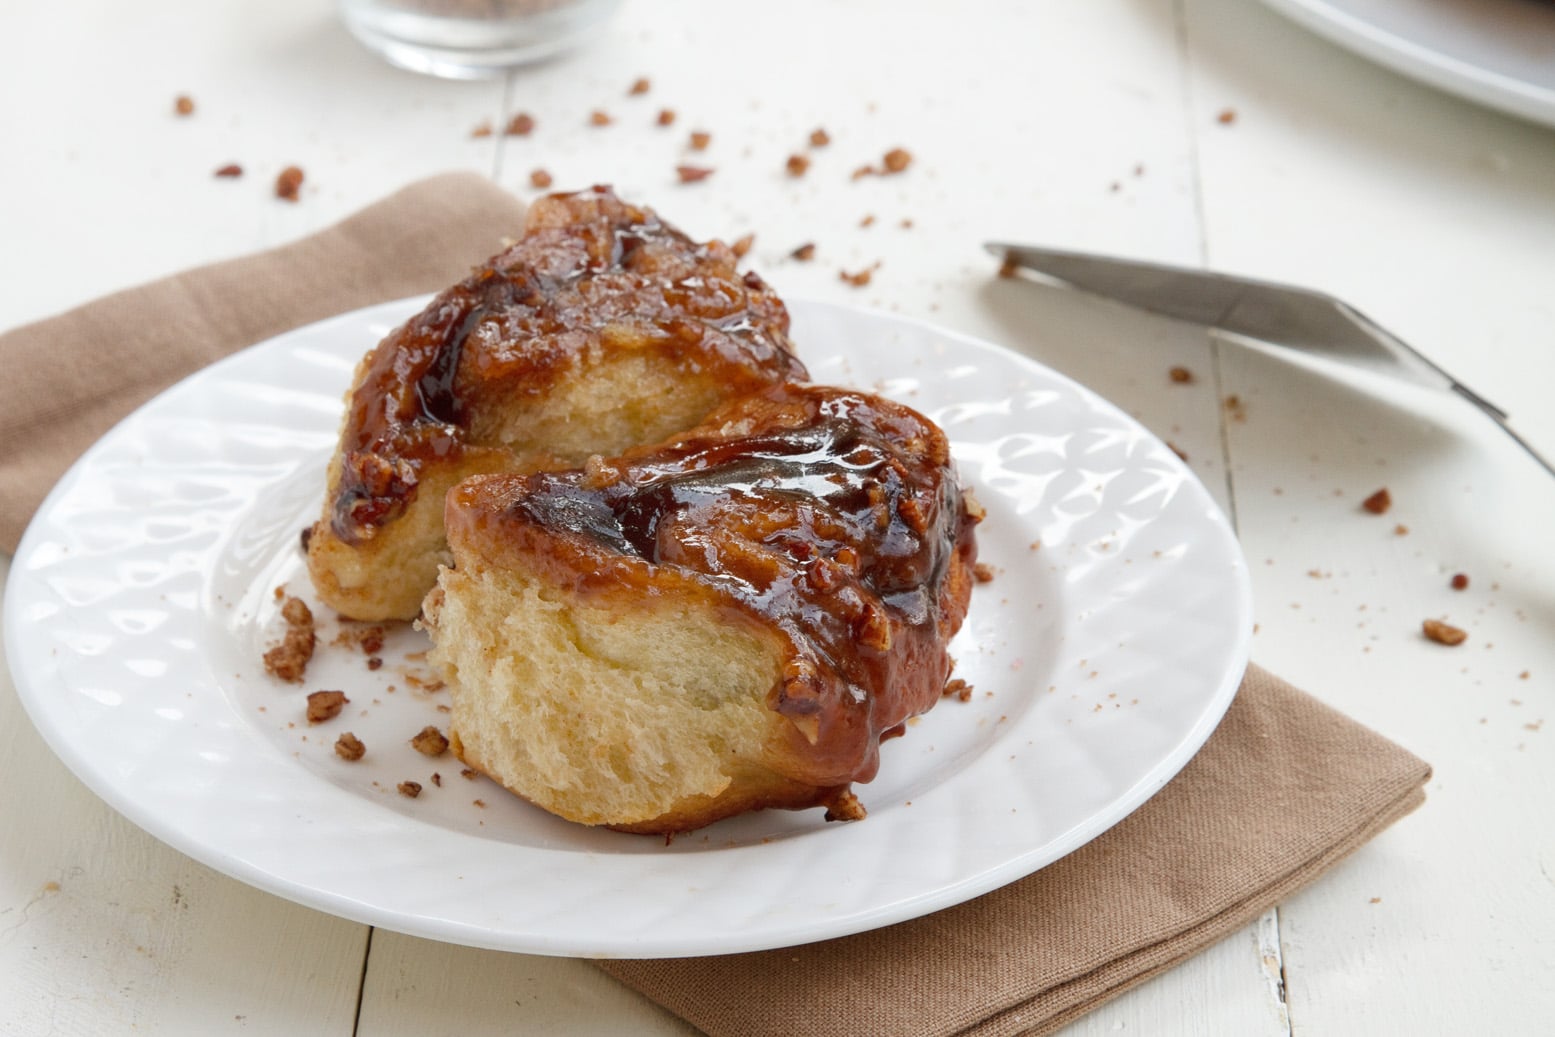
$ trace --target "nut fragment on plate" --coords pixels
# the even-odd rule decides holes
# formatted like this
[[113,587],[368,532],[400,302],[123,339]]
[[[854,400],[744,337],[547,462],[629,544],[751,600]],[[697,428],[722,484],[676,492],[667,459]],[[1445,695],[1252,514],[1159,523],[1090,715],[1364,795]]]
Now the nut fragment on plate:
[[676,172],[680,183],[692,183],[704,180],[711,176],[714,172],[712,168],[681,165],[676,167]]
[[345,732],[338,737],[333,748],[336,754],[345,760],[354,762],[361,759],[365,753],[365,746],[358,737],[351,732]]
[[520,112],[512,116],[504,131],[507,136],[527,136],[532,132],[536,124],[535,120],[528,112]]
[[532,186],[538,189],[546,189],[553,185],[553,179],[550,173],[546,170],[542,168],[537,168],[530,173],[529,179]]
[[809,143],[811,147],[819,148],[829,145],[830,141],[829,133],[822,128],[817,128],[809,135]]
[[428,725],[409,741],[415,750],[423,755],[435,757],[444,753],[449,748],[449,741],[437,727]]
[[174,107],[175,114],[182,116],[188,116],[194,113],[195,109],[195,105],[191,97],[187,95],[179,95],[175,98]]
[[676,112],[672,109],[666,108],[660,110],[656,118],[656,123],[658,126],[665,127],[671,126],[676,120]]
[[241,177],[243,172],[241,165],[235,163],[231,163],[222,166],[217,169],[214,174],[216,178],[234,178]]
[[633,82],[628,91],[628,96],[636,96],[645,94],[650,91],[651,85],[650,80],[645,77],[640,77]]
[[610,125],[613,121],[612,117],[608,113],[603,110],[596,109],[589,114],[589,125],[596,127],[602,127]]
[[421,783],[406,780],[399,783],[397,789],[400,794],[408,798],[417,798],[420,794],[422,790]]
[[811,261],[814,257],[816,250],[816,245],[812,242],[807,242],[793,250],[790,255],[794,259],[803,262]]
[[320,723],[335,718],[350,700],[341,690],[321,690],[310,693],[307,697],[306,717],[310,724]]
[[703,151],[708,147],[711,141],[711,136],[710,132],[698,130],[690,133],[688,141],[688,146],[691,150],[698,151]]
[[1195,379],[1191,370],[1184,366],[1177,365],[1170,368],[1168,373],[1171,382],[1177,384],[1189,384],[1193,383]]
[[1467,637],[1466,631],[1435,619],[1425,619],[1422,624],[1423,633],[1429,640],[1448,646],[1455,646],[1464,642]]
[[301,683],[307,665],[314,653],[316,642],[312,615],[306,604],[296,597],[286,598],[280,613],[287,626],[282,642],[266,651],[263,657],[263,664],[267,672],[279,679],[291,683]]
[[809,167],[810,161],[807,157],[801,154],[791,154],[786,161],[786,170],[789,176],[797,178],[803,176]]

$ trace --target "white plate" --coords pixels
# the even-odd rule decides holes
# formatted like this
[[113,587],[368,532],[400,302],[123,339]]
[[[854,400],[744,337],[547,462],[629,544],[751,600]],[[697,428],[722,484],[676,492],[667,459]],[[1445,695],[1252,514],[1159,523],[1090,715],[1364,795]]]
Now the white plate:
[[[328,622],[302,688],[266,677],[259,658],[280,632],[276,586],[309,596],[297,535],[316,515],[345,387],[358,357],[424,300],[405,300],[338,317],[261,344],[194,375],[128,418],[84,456],[44,503],[16,554],[5,605],[7,649],[23,702],[52,748],[99,795],[150,833],[226,874],[322,911],[416,935],[495,949],[584,956],[678,956],[772,948],[874,928],[960,902],[1028,874],[1092,839],[1156,792],[1198,749],[1226,709],[1246,664],[1251,624],[1249,578],[1232,531],[1202,487],[1165,445],[1116,408],[1054,372],[999,348],[907,320],[833,306],[794,304],[795,334],[817,380],[875,387],[932,415],[948,429],[960,467],[988,509],[980,546],[999,575],[976,589],[970,616],[953,649],[973,700],[944,702],[884,748],[880,777],[858,790],[870,816],[859,824],[826,825],[817,810],[750,814],[673,841],[586,829],[540,813],[483,779],[465,779],[452,755],[428,760],[406,743],[424,724],[441,724],[444,693],[414,686],[432,678],[410,654],[426,645],[411,629],[393,632],[380,670],[369,671],[360,650],[326,646],[340,624]],[[339,719],[310,729],[303,717],[305,691],[342,688],[353,701]],[[348,729],[367,743],[367,757],[348,764],[331,752],[336,735]],[[416,800],[395,792],[403,779],[425,786]]]
[[1524,118],[1555,126],[1555,6],[1548,0],[1264,0],[1269,5],[1317,33],[1373,61],[1435,87]]

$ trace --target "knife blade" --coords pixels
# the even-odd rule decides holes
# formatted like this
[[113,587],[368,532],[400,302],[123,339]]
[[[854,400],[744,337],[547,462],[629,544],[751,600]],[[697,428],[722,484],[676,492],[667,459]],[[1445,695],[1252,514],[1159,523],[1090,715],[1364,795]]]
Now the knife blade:
[[1122,302],[1139,309],[1276,346],[1322,357],[1459,394],[1485,413],[1552,475],[1555,467],[1509,426],[1506,412],[1447,373],[1444,369],[1347,303],[1331,295],[1306,288],[1169,265],[991,241],[984,246],[991,253],[1045,281]]

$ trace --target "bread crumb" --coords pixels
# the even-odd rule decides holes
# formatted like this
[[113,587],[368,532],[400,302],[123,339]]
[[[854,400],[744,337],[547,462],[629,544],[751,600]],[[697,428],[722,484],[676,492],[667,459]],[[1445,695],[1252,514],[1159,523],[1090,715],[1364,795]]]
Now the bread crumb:
[[466,767],[461,769],[460,775],[467,780],[473,780],[479,776],[478,772],[471,768]]
[[361,759],[365,753],[365,746],[353,732],[345,732],[338,737],[334,746],[334,750],[338,756],[347,761],[356,761]]
[[1410,531],[1408,526],[1403,524],[1396,524],[1393,531],[1396,536],[1407,536]]
[[704,151],[709,146],[711,139],[711,135],[708,131],[697,130],[690,133],[688,141],[688,147],[694,151]]
[[789,176],[797,178],[803,176],[810,166],[810,160],[802,154],[791,154],[787,159],[785,168]]
[[434,757],[441,755],[449,748],[449,741],[437,727],[429,725],[425,727],[410,740],[410,744],[418,752],[424,755]]
[[811,147],[819,148],[829,145],[830,141],[829,134],[822,128],[817,128],[810,133],[809,138],[809,143]]
[[180,116],[188,116],[194,113],[195,109],[195,104],[193,100],[190,96],[181,94],[175,98],[174,107],[175,113]]
[[299,198],[300,187],[304,181],[305,175],[302,169],[296,166],[287,166],[277,177],[275,188],[277,198],[295,203]]
[[1219,124],[1228,126],[1234,124],[1238,117],[1235,109],[1228,107],[1221,110],[1216,117]]
[[400,794],[408,798],[417,798],[423,789],[420,783],[413,781],[402,781],[397,785],[397,789]]
[[505,128],[504,133],[509,136],[527,136],[533,131],[536,125],[536,121],[528,112],[519,112],[512,116]]
[[812,242],[807,242],[793,250],[790,254],[791,258],[804,262],[811,261],[814,257],[816,249],[816,245]]
[[692,183],[704,180],[711,176],[715,170],[711,168],[684,165],[676,166],[676,172],[680,183]]
[[1469,577],[1464,573],[1460,572],[1453,575],[1450,581],[1450,587],[1455,590],[1465,590],[1469,585]]
[[638,77],[631,85],[628,91],[628,96],[639,96],[648,93],[651,87],[650,79],[644,77]]
[[829,822],[838,821],[856,821],[864,819],[867,815],[865,808],[850,789],[844,788],[831,794],[824,804],[826,808],[824,819]]
[[979,562],[974,565],[973,574],[976,581],[980,583],[986,583],[990,582],[995,578],[996,572],[992,566],[984,562]]
[[551,187],[553,183],[553,179],[550,173],[546,170],[542,168],[536,168],[530,173],[529,180],[532,187],[539,189],[545,189]]
[[877,174],[878,170],[872,165],[864,165],[855,169],[851,175],[851,179],[856,180],[868,176]]
[[473,128],[470,134],[471,138],[484,138],[491,137],[494,131],[492,123],[488,120],[484,120]]
[[949,697],[953,695],[961,702],[967,702],[971,700],[974,691],[973,686],[963,679],[956,678],[947,682],[942,693],[943,697]]
[[1195,377],[1189,368],[1182,366],[1174,366],[1169,369],[1168,375],[1171,381],[1176,384],[1190,384],[1195,381]]
[[1369,513],[1380,515],[1385,513],[1391,508],[1391,496],[1388,488],[1384,487],[1379,489],[1365,499],[1362,503],[1362,507]]
[[1423,633],[1430,640],[1444,645],[1455,646],[1464,642],[1468,636],[1464,630],[1434,619],[1425,619],[1422,624]]
[[875,218],[873,214],[867,214],[860,220],[859,227],[862,228],[867,228],[873,225]]
[[350,701],[341,690],[319,690],[307,695],[306,717],[310,725],[323,722],[335,718]]
[[604,127],[612,124],[613,120],[611,116],[604,110],[596,109],[591,112],[588,119],[589,125],[595,127]]
[[666,108],[660,110],[656,118],[656,125],[663,127],[667,127],[673,125],[676,120],[676,114],[674,110]]
[[234,163],[220,166],[213,175],[218,178],[237,178],[243,176],[243,169],[241,165]]

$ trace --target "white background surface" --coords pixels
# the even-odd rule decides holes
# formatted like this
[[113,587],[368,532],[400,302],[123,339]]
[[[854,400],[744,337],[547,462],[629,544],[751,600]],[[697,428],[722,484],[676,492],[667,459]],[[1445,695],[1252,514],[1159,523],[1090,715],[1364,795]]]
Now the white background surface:
[[[1548,543],[1555,484],[1465,403],[1212,344],[1201,331],[992,276],[977,243],[992,237],[1189,263],[1306,284],[1343,296],[1502,407],[1546,453],[1555,454],[1555,133],[1480,109],[1371,66],[1261,7],[1232,0],[1057,0],[959,5],[853,0],[740,6],[697,0],[634,0],[588,50],[493,83],[437,83],[381,66],[343,34],[324,2],[119,4],[7,5],[0,96],[0,325],[7,328],[165,273],[294,239],[426,173],[467,167],[525,195],[529,170],[544,165],[561,188],[608,181],[700,236],[757,234],[754,263],[782,292],[894,309],[1020,349],[1100,391],[1177,445],[1236,518],[1255,582],[1255,659],[1434,763],[1427,805],[1247,930],[1071,1026],[1070,1034],[1320,1034],[1541,1032],[1555,1004],[1555,555]],[[336,920],[230,882],[157,843],[98,802],[48,753],[0,677],[0,1005],[0,1031],[19,1033],[684,1033],[686,1028],[581,962],[459,949]],[[916,156],[902,177],[849,181],[849,171],[898,145]],[[532,138],[470,138],[470,129],[524,108],[540,121]],[[797,182],[782,167],[818,124],[834,138]],[[1421,640],[1424,617],[1449,618],[1471,634],[1454,650]],[[296,206],[269,195],[275,172],[294,162],[309,176]],[[687,159],[719,170],[700,185],[677,186],[672,168]],[[1396,504],[1382,519],[1358,511],[1358,501],[1385,484]],[[690,158],[682,145],[692,127],[714,133],[708,152]],[[854,290],[836,276],[879,261],[872,285]],[[808,267],[783,258],[804,240],[819,246]],[[1193,386],[1167,384],[1173,363],[1200,374]],[[200,106],[190,120],[170,114],[182,91]],[[670,131],[650,125],[662,105],[681,113]],[[248,174],[218,182],[210,171],[235,160]],[[617,116],[606,129],[584,125],[594,107]],[[647,97],[624,96],[639,74],[654,81]],[[1242,421],[1219,404],[1237,394]]]

